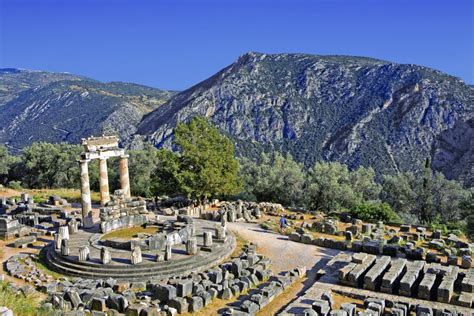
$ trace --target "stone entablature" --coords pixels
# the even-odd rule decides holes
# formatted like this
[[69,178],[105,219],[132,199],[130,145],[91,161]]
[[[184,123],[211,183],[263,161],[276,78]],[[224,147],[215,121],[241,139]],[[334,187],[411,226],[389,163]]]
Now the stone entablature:
[[15,238],[16,235],[21,236],[21,231],[23,226],[21,225],[17,219],[14,219],[10,216],[2,216],[4,217],[0,217],[0,239],[2,240],[6,240],[10,239]]

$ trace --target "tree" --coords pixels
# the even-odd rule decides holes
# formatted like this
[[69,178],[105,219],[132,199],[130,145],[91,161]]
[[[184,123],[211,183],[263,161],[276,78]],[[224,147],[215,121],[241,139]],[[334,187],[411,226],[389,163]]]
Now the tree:
[[286,205],[302,205],[302,200],[303,188],[305,181],[305,176],[303,170],[303,165],[294,161],[292,156],[289,153],[284,156],[276,152],[271,160],[269,156],[262,154],[258,164],[247,159],[242,159],[241,170],[240,175],[243,181],[245,193],[250,196],[254,196],[258,201],[266,201],[277,202]]
[[154,147],[150,145],[146,145],[142,150],[133,150],[129,151],[130,158],[129,161],[129,172],[130,180],[133,185],[131,187],[132,195],[136,195],[140,196],[149,197],[153,196],[152,182],[150,180],[151,176],[154,172],[158,162],[158,158],[157,154],[158,150]]
[[180,170],[180,161],[178,155],[166,149],[159,149],[156,154],[157,163],[154,171],[151,177],[152,191],[156,196],[163,195],[182,194],[179,183],[178,179],[178,175]]
[[432,171],[427,160],[422,176],[418,177],[413,174],[408,172],[402,173],[392,176],[384,176],[383,180],[382,199],[389,203],[393,209],[397,211],[416,215],[419,221],[424,224],[430,223],[437,219],[446,222],[460,220],[463,209],[462,208],[465,202],[469,197],[469,192],[463,189],[460,183],[452,180],[447,180],[442,173]]
[[239,190],[238,175],[239,165],[234,156],[234,147],[230,139],[222,134],[203,117],[194,117],[188,124],[181,123],[176,127],[175,134],[175,142],[179,150],[180,166],[177,178],[181,191],[190,197],[195,198],[202,202],[206,200],[210,197],[237,193]]
[[350,180],[350,174],[347,166],[337,162],[317,162],[308,172],[308,177],[306,187],[306,203],[310,208],[327,212],[341,208],[351,208],[358,204],[358,198],[356,193],[353,189]]
[[18,162],[18,158],[9,154],[7,147],[0,145],[0,184],[7,184],[7,183],[9,179],[9,175],[14,165],[14,164]]
[[366,168],[362,166],[350,173],[350,177],[349,175],[351,185],[356,194],[358,199],[366,201],[369,200],[375,200],[379,199],[379,195],[381,190],[381,185],[375,182],[375,173],[374,169],[370,167]]
[[63,143],[57,144],[53,144],[42,142],[37,142],[24,149],[22,155],[22,160],[18,167],[21,171],[22,176],[21,180],[27,186],[31,188],[49,188],[60,187],[69,188],[78,187],[79,183],[79,170],[77,160],[82,150],[81,146]]

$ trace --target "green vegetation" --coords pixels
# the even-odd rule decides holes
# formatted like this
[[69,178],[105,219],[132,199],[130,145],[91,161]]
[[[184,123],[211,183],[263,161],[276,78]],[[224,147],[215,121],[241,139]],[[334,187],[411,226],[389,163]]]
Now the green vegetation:
[[52,313],[46,310],[42,307],[40,305],[41,298],[35,294],[26,296],[22,294],[18,294],[11,289],[6,282],[0,282],[0,306],[5,306],[12,310],[14,315],[23,316],[42,316],[51,315]]
[[178,148],[178,153],[174,154],[170,152],[160,151],[159,155],[160,161],[154,177],[157,193],[165,194],[170,193],[179,193],[204,203],[208,198],[238,193],[239,189],[238,175],[239,165],[234,156],[234,146],[228,138],[220,133],[218,129],[210,124],[205,118],[195,117],[187,124],[179,124],[175,131],[175,142]]
[[378,203],[366,202],[356,206],[355,208],[351,210],[351,214],[355,217],[364,221],[369,222],[373,222],[382,221],[386,223],[401,223],[401,219],[397,213],[393,211],[391,207],[386,203]]
[[[189,123],[177,125],[174,136],[174,152],[166,149],[157,149],[149,145],[139,150],[130,150],[130,175],[133,195],[148,197],[181,194],[202,203],[211,198],[240,198],[248,200],[276,202],[288,206],[302,207],[327,213],[340,211],[349,212],[362,220],[393,222],[400,221],[430,225],[445,230],[463,230],[472,240],[472,216],[474,208],[474,190],[463,188],[459,182],[448,180],[440,173],[432,171],[429,159],[419,174],[408,172],[382,176],[376,182],[376,172],[371,168],[360,167],[353,170],[338,162],[317,161],[310,169],[298,162],[289,154],[260,155],[256,160],[242,158],[238,161],[234,156],[234,144],[205,118],[195,117]],[[35,143],[25,149],[19,157],[12,157],[4,147],[0,147],[0,184],[7,184],[11,187],[29,189],[38,201],[55,194],[76,202],[79,198],[79,191],[56,189],[43,190],[44,188],[79,188],[79,171],[76,160],[82,150],[79,145]],[[109,159],[109,176],[111,191],[119,187],[119,174],[113,166],[118,161]],[[90,164],[91,188],[98,191],[98,166],[95,162]]]

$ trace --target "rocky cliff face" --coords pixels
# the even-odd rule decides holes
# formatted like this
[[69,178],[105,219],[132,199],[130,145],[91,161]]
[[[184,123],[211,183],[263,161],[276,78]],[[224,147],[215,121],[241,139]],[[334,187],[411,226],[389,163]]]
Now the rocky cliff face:
[[135,141],[147,141],[159,146],[170,146],[173,130],[177,123],[185,121],[196,115],[206,116],[236,142],[238,155],[255,156],[262,151],[278,150],[292,153],[295,158],[309,166],[319,159],[336,160],[347,164],[353,168],[361,165],[374,167],[379,173],[392,173],[397,171],[416,170],[422,166],[426,158],[432,158],[434,169],[441,170],[449,178],[460,179],[472,185],[474,181],[473,141],[474,129],[474,89],[456,78],[431,69],[414,65],[405,65],[365,58],[338,56],[320,56],[297,54],[281,54],[271,55],[251,53],[242,56],[236,62],[210,78],[185,91],[178,94],[143,119],[138,128],[139,137],[135,136]]
[[117,134],[122,139],[128,139],[136,131],[136,127],[141,120],[143,115],[153,110],[170,98],[172,92],[126,83],[115,82],[109,83],[103,83],[86,78],[67,74],[59,74],[8,69],[0,72],[0,143],[5,143],[13,152],[35,141],[64,142],[78,143],[82,137],[104,134]]

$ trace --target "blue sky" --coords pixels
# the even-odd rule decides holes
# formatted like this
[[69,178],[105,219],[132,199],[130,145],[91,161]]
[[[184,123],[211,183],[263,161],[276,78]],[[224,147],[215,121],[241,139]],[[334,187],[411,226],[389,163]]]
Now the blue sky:
[[14,67],[81,74],[103,81],[129,81],[166,89],[186,89],[211,75],[232,62],[245,52],[252,51],[271,53],[288,52],[368,56],[397,62],[425,65],[459,77],[470,84],[474,83],[474,29],[474,0],[285,0],[211,0],[128,1],[116,0],[0,0],[0,67]]

